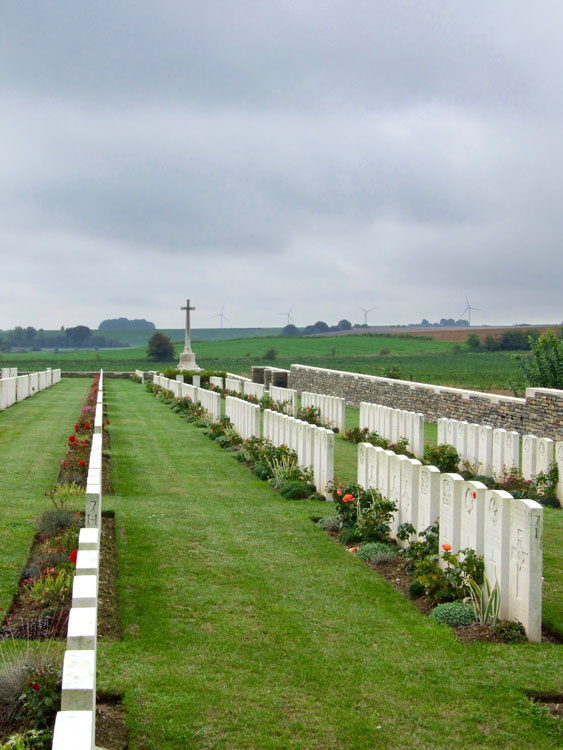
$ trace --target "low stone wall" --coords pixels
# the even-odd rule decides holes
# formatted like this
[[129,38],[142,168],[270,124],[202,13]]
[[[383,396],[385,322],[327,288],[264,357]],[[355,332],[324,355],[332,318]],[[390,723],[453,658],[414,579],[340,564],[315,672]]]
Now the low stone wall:
[[[69,372],[61,372],[62,377],[75,378],[92,378],[96,377],[99,373],[99,371],[85,372]],[[107,379],[116,378],[123,379],[127,379],[136,373],[134,371],[128,372],[108,372],[104,371],[104,377]]]
[[423,413],[426,421],[434,422],[442,416],[494,427],[502,427],[525,434],[532,434],[557,440],[563,440],[563,390],[529,388],[526,392],[526,398],[516,398],[480,392],[412,382],[293,364],[290,371],[289,386],[300,393],[306,391],[344,397],[348,406],[358,407],[362,401],[375,403],[390,407]]

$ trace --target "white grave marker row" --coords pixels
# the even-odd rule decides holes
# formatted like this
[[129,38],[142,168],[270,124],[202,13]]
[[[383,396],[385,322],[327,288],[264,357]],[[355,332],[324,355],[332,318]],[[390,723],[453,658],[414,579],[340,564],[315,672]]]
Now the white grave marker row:
[[260,406],[232,396],[227,396],[225,412],[243,439],[247,439],[254,436],[260,437]]
[[345,428],[345,399],[338,397],[308,392],[302,392],[301,397],[301,401],[302,407],[317,407],[320,411],[321,417],[329,423],[331,427],[337,428],[339,432],[343,432]]
[[444,545],[454,553],[466,548],[471,548],[484,557],[486,573],[493,587],[498,580],[501,602],[501,617],[519,620],[524,625],[529,641],[541,641],[542,539],[543,507],[534,501],[514,499],[508,492],[487,489],[481,482],[464,480],[460,475],[449,473],[441,474],[436,467],[421,465],[419,461],[395,454],[363,442],[358,449],[358,483],[366,488],[374,488],[398,505],[392,521],[392,533],[396,533],[400,524],[410,522],[419,533],[439,519],[439,545]]
[[[92,440],[86,491],[86,527],[80,531],[75,575],[72,592],[72,605],[69,615],[67,634],[67,649],[64,656],[61,695],[61,708],[56,717],[52,746],[53,750],[95,750],[96,678],[97,644],[97,621],[101,520],[101,485],[102,433],[94,433]],[[103,410],[103,371],[99,380],[96,416]]]
[[234,378],[226,377],[225,380],[225,389],[235,392],[240,393],[242,392],[242,381]]
[[210,377],[209,381],[212,386],[218,387],[222,390],[224,387],[224,382],[222,377],[216,376],[210,376]]
[[[54,370],[48,369],[45,371],[23,375],[17,375],[17,370],[14,368],[2,368],[3,376],[0,380],[0,410],[8,408],[17,402],[21,401],[37,392],[61,381],[61,372],[59,368]],[[13,372],[16,374],[10,376],[3,374],[9,372]]]
[[286,388],[279,386],[270,385],[269,393],[270,393],[271,400],[278,404],[286,404],[284,411],[291,416],[295,416],[297,412],[297,390]]
[[361,401],[359,423],[360,429],[367,428],[370,432],[375,432],[394,443],[405,437],[408,441],[408,449],[418,458],[422,458],[424,453],[424,415],[422,414]]
[[251,381],[244,381],[243,386],[243,390],[246,395],[254,396],[259,400],[264,396],[265,392],[265,387],[263,384],[255,383]]
[[282,413],[264,409],[264,438],[269,439],[276,447],[284,444],[297,453],[300,466],[313,469],[314,481],[317,491],[329,497],[326,489],[327,485],[334,477],[334,433],[330,430],[316,426]]
[[200,387],[197,391],[197,399],[203,408],[210,413],[214,421],[219,421],[221,414],[221,397],[219,393]]

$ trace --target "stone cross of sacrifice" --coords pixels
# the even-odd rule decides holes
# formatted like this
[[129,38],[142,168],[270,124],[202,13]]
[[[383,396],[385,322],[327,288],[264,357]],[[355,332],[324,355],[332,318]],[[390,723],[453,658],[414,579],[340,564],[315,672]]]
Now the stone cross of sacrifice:
[[190,301],[191,300],[187,299],[185,307],[181,307],[181,310],[186,310],[186,316],[185,339],[185,351],[191,351],[191,340],[190,317],[190,311],[195,310],[195,307],[190,307]]

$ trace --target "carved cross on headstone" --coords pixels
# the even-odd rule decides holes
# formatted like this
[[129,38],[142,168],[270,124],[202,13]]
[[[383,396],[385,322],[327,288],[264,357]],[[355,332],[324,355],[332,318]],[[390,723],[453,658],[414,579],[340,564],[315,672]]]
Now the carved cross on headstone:
[[515,563],[516,573],[516,589],[515,593],[516,597],[519,597],[519,587],[520,571],[526,564],[528,553],[523,548],[523,533],[521,529],[517,529],[517,545],[512,547],[512,553],[511,557],[513,562]]
[[185,310],[186,312],[185,340],[185,351],[191,351],[191,339],[190,316],[190,311],[197,309],[194,307],[190,307],[190,301],[191,300],[187,299],[185,307],[181,307],[181,310]]

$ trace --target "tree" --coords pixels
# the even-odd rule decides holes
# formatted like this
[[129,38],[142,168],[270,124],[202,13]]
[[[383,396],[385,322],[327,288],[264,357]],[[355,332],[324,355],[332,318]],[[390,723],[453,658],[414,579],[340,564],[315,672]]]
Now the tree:
[[323,321],[318,321],[314,324],[314,328],[315,328],[317,332],[322,333],[326,332],[330,329],[327,323]]
[[528,386],[559,389],[563,389],[563,328],[560,327],[557,338],[551,329],[536,340],[530,337],[531,354],[527,358],[520,355],[513,355],[521,369]]
[[472,334],[468,334],[466,341],[467,345],[472,349],[477,349],[480,345],[480,339],[478,335],[474,333],[470,333]]
[[163,334],[156,332],[150,339],[148,343],[147,354],[147,359],[158,361],[165,361],[173,359],[174,355],[174,348],[170,338]]
[[89,327],[81,325],[65,329],[65,335],[70,345],[77,347],[84,346],[87,340],[91,335],[91,331]]
[[293,324],[287,324],[282,330],[282,335],[285,336],[294,336],[298,335],[298,331],[297,327]]
[[352,327],[351,322],[346,319],[342,319],[337,325],[337,330],[350,330]]

